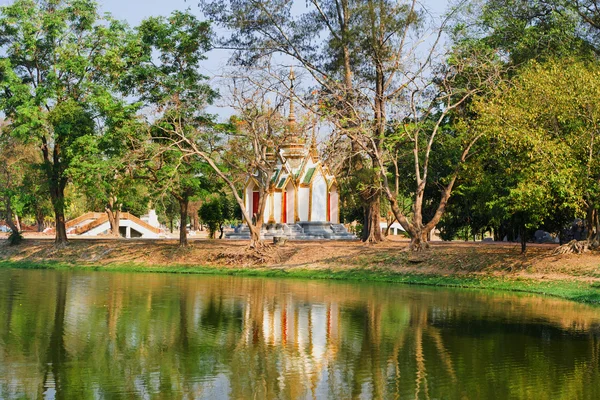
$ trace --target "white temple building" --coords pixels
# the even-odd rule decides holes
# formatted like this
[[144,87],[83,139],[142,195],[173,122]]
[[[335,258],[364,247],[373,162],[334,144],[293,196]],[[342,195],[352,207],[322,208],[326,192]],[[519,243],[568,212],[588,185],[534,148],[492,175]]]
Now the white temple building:
[[[264,224],[292,224],[303,221],[339,223],[339,197],[335,177],[331,174],[326,165],[319,159],[314,138],[310,147],[304,145],[299,138],[292,136],[281,148],[276,156],[276,167],[274,176],[270,184],[264,215]],[[259,191],[259,182],[252,176],[246,183],[244,194],[245,207],[254,215],[258,215]]]
[[[269,184],[263,220],[263,236],[278,235],[286,236],[291,239],[355,239],[340,222],[338,185],[335,177],[320,158],[317,150],[315,134],[309,144],[298,134],[295,118],[293,101],[291,98],[286,139],[277,151],[270,154],[275,164],[275,172]],[[254,216],[258,215],[259,207],[259,182],[254,173],[246,182],[243,194],[246,209]],[[232,238],[241,237],[247,228],[238,227],[235,234],[227,235]]]

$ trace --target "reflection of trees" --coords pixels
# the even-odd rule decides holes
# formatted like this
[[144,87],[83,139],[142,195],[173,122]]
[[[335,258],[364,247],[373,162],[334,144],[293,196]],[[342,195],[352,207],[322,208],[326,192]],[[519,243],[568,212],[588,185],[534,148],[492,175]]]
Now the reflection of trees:
[[[26,397],[35,398],[56,389],[56,398],[130,397],[173,398],[267,398],[501,398],[560,397],[600,398],[600,342],[598,309],[566,302],[510,295],[489,296],[476,292],[415,290],[387,285],[361,285],[258,279],[182,277],[161,275],[58,273],[51,271],[0,271],[7,276],[0,285],[0,315],[5,323],[0,328],[0,398]],[[9,386],[6,382],[19,382],[19,386]]]
[[67,382],[63,382],[63,365],[67,358],[64,340],[64,329],[66,302],[67,296],[68,275],[60,274],[56,283],[56,295],[53,326],[46,354],[46,363],[45,361],[46,370],[44,374],[43,387],[45,391],[54,389],[56,393],[56,399],[64,399]]

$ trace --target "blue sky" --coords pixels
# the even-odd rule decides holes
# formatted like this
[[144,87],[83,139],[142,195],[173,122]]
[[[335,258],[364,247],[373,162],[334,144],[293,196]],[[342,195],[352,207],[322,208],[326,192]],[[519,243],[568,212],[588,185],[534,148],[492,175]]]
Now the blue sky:
[[[151,16],[168,15],[175,10],[184,10],[189,8],[194,14],[201,16],[197,0],[97,0],[102,11],[109,12],[116,18],[121,20],[125,20],[132,26],[138,25],[143,19]],[[203,74],[212,77],[220,73],[227,62],[228,57],[228,53],[224,51],[212,51],[207,55],[208,59],[204,61],[201,69]],[[445,12],[448,4],[448,0],[422,0],[422,3],[427,6],[432,14],[441,14]],[[218,114],[223,118],[227,117],[232,111],[214,106],[209,108],[209,112]],[[0,5],[11,3],[11,0],[0,0]],[[296,0],[302,2],[305,0]]]
[[[166,15],[170,14],[174,10],[184,10],[188,8],[194,13],[199,15],[201,14],[199,9],[197,0],[98,0],[102,10],[109,12],[116,18],[127,20],[133,27],[149,16]],[[227,60],[227,55],[222,52],[220,53],[214,52],[204,64],[203,68],[206,75],[213,76],[218,72]],[[426,5],[433,14],[441,14],[445,11],[448,4],[448,0],[422,0],[422,3]],[[296,0],[302,2],[305,0]]]

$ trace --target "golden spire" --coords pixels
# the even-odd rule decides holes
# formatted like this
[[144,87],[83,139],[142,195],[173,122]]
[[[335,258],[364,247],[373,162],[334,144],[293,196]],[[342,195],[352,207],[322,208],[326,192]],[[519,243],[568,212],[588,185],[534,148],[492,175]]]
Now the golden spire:
[[290,129],[295,123],[294,102],[293,98],[294,96],[294,85],[295,75],[293,70],[293,66],[291,67],[290,68],[290,73],[289,77],[290,81],[290,93],[289,97],[290,103],[289,114],[288,121],[290,125]]
[[313,126],[313,131],[311,139],[310,149],[310,153],[314,158],[318,158],[318,153],[316,137],[316,122]]

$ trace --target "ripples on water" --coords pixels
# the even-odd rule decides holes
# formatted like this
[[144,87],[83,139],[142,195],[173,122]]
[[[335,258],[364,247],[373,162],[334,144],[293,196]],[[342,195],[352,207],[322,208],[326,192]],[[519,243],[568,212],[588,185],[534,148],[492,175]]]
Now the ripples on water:
[[402,286],[223,277],[178,276],[174,275],[1,270],[0,281],[0,399],[34,398],[63,399],[129,398],[284,399],[320,398],[500,399],[600,399],[600,308],[535,296],[421,288]]

